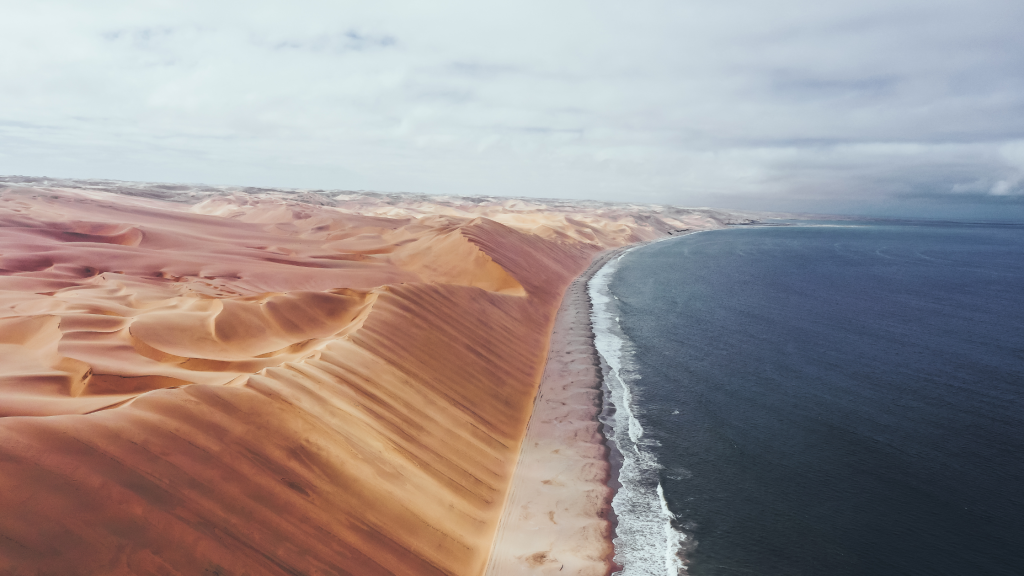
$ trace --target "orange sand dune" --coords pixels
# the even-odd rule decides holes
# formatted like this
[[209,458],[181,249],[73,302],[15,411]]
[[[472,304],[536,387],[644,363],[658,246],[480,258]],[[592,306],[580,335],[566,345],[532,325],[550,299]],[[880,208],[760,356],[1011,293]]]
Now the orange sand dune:
[[481,574],[487,559],[544,365],[554,316],[565,288],[598,251],[685,228],[719,226],[718,213],[558,206],[502,200],[475,201],[217,189],[115,184],[50,186],[0,188],[0,544],[0,574]]

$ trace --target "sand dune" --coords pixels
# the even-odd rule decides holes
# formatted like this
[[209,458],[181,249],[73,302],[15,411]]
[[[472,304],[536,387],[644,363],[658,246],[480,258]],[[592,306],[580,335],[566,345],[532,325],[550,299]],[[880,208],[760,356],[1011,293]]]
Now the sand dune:
[[226,189],[70,182],[56,188],[39,181],[0,189],[0,510],[0,573],[13,574],[481,574],[485,566],[543,370],[553,321],[564,290],[599,251],[686,228],[721,226],[723,215],[714,212],[530,202]]

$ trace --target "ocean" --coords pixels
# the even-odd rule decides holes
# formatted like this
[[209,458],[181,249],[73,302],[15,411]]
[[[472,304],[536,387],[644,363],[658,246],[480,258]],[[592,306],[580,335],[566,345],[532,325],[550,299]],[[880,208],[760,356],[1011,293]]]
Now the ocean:
[[616,555],[625,575],[988,575],[1024,575],[1024,225],[893,222],[821,222],[772,227],[737,227],[674,238],[635,248],[602,268],[589,283],[596,345],[605,365],[605,429],[620,469],[613,507],[617,521]]

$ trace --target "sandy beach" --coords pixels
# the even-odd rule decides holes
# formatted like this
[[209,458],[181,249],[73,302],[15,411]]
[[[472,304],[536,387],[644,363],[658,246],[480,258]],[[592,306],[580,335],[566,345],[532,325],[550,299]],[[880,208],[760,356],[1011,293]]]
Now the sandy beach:
[[610,574],[615,568],[613,561],[612,527],[608,517],[613,493],[607,484],[610,472],[605,441],[597,418],[601,411],[601,368],[593,340],[587,283],[595,272],[622,250],[612,250],[597,255],[590,267],[570,285],[558,310],[543,378],[541,382],[486,572],[486,576],[506,576],[536,574],[560,574],[595,576]]

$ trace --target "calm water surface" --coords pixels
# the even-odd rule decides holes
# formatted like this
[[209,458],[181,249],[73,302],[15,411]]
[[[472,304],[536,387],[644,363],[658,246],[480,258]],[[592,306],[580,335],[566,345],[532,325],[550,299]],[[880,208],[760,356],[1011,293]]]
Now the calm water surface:
[[[603,312],[605,327],[595,325],[603,354],[624,382],[626,398],[619,394],[618,443],[627,456],[625,485],[615,504],[622,523],[620,561],[661,537],[657,531],[688,535],[688,573],[699,575],[953,575],[1024,574],[1024,225],[870,224],[866,225],[745,228],[699,233],[646,246],[628,253],[600,279],[608,302],[595,305],[595,322]],[[674,571],[671,559],[638,561],[626,573],[655,574]],[[672,517],[657,509],[651,495],[659,484]],[[631,433],[623,415],[623,402],[636,423]]]

